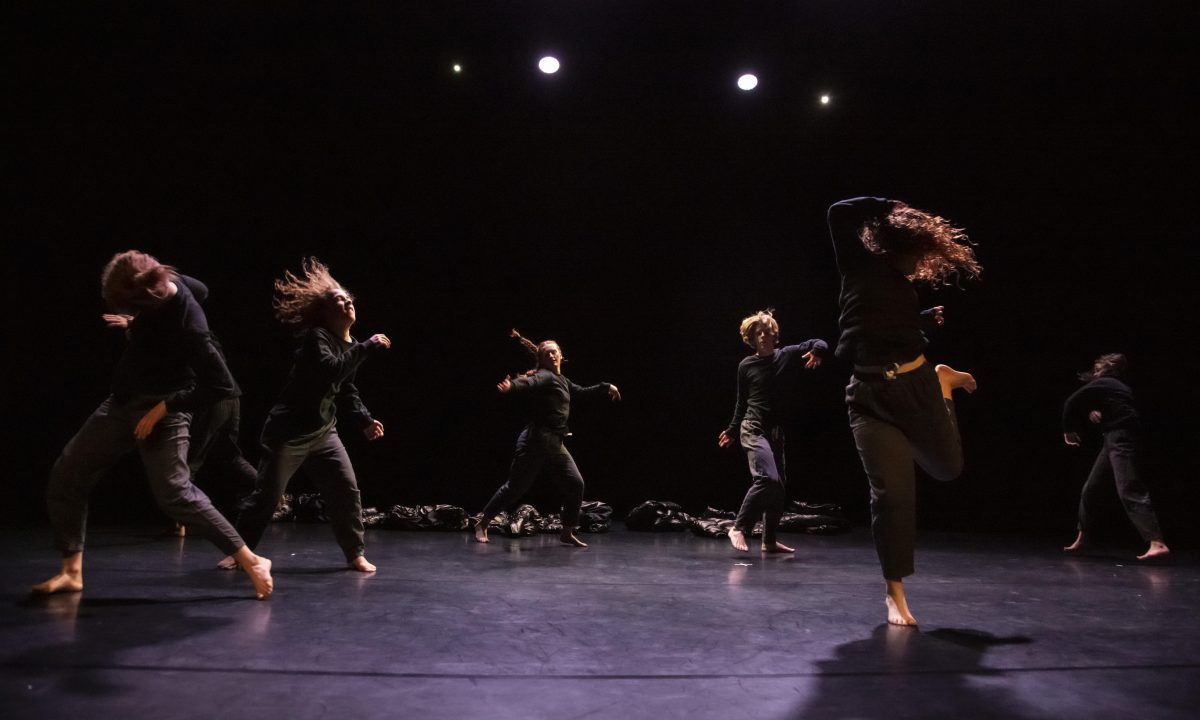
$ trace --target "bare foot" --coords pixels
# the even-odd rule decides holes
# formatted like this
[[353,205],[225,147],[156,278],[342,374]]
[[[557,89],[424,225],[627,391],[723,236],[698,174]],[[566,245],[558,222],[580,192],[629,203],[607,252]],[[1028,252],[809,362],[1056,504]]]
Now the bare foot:
[[909,611],[907,606],[902,582],[887,580],[887,592],[885,596],[885,603],[887,610],[889,624],[904,626],[915,626],[919,623]]
[[364,556],[357,556],[354,560],[350,562],[350,568],[363,573],[373,573],[377,571],[377,567],[373,564],[366,560]]
[[41,594],[47,594],[77,592],[81,592],[83,588],[82,575],[73,573],[62,572],[43,582],[33,586],[31,591]]
[[961,388],[972,394],[977,388],[977,382],[971,374],[957,371],[947,365],[939,364],[935,368],[942,391],[943,397],[950,398],[953,389]]
[[777,541],[773,543],[763,543],[760,550],[765,553],[793,553],[795,552],[794,548],[782,544]]
[[1137,560],[1145,560],[1168,555],[1170,552],[1169,548],[1160,540],[1155,540],[1150,542],[1149,548],[1144,554],[1137,556]]
[[217,563],[216,568],[223,570],[234,570],[238,567],[236,559],[232,556],[227,556]]
[[177,522],[174,526],[174,536],[182,538],[186,537],[187,530],[185,525]]
[[736,528],[731,528],[728,532],[728,536],[732,546],[736,550],[744,552],[748,552],[748,545],[743,530]]
[[481,517],[476,521],[476,524],[474,530],[474,538],[476,542],[483,543],[488,543],[489,541],[487,533],[488,525],[488,521]]
[[1078,553],[1088,548],[1087,539],[1081,530],[1074,541],[1069,545],[1064,547],[1063,551],[1067,553]]
[[587,547],[587,544],[578,539],[572,531],[564,531],[560,536],[560,542],[563,544],[578,547]]
[[240,564],[253,583],[257,599],[266,600],[273,592],[273,581],[270,571],[273,563],[268,559],[251,553],[253,559]]

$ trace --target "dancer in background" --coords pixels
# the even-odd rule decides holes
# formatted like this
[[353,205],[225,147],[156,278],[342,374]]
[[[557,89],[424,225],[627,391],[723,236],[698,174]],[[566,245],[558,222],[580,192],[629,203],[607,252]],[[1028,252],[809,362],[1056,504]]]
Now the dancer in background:
[[973,393],[977,384],[972,376],[943,365],[932,367],[923,354],[927,344],[922,323],[942,324],[944,315],[940,307],[920,313],[913,281],[922,281],[937,285],[958,274],[974,278],[981,270],[964,232],[944,219],[889,199],[857,198],[836,203],[828,209],[828,223],[841,278],[839,327],[841,332],[835,355],[855,365],[846,393],[850,424],[871,491],[872,530],[885,581],[888,623],[900,625],[917,625],[905,599],[903,579],[914,572],[915,519],[915,460],[928,474],[941,481],[954,480],[962,471],[962,450],[951,393],[957,387]]
[[487,524],[501,511],[509,508],[528,491],[539,475],[545,474],[560,486],[563,492],[561,543],[566,545],[587,547],[575,534],[583,498],[584,484],[582,477],[564,442],[570,434],[567,424],[572,398],[606,393],[614,402],[621,399],[618,387],[606,382],[586,387],[578,386],[560,373],[564,355],[554,340],[546,340],[536,345],[513,330],[512,333],[535,358],[535,369],[515,379],[509,376],[496,385],[499,392],[523,397],[527,400],[529,422],[519,436],[507,480],[489,500],[477,522],[474,534],[476,542],[488,543]]
[[[353,417],[356,427],[370,441],[384,436],[384,426],[367,411],[354,384],[355,372],[371,352],[392,346],[388,336],[378,333],[359,343],[349,335],[357,316],[353,297],[331,275],[327,267],[314,258],[305,259],[300,277],[287,270],[283,279],[275,281],[274,307],[278,318],[301,335],[301,343],[282,395],[269,414],[261,435],[262,451],[255,491],[242,501],[236,527],[251,547],[257,547],[292,476],[303,465],[325,501],[325,509],[336,538],[351,569],[370,574],[378,569],[365,558],[365,544],[360,493],[354,471],[337,429],[336,413],[339,408]],[[220,567],[232,567],[232,559],[225,558]]]
[[128,341],[115,372],[111,393],[64,448],[51,473],[46,497],[57,549],[63,554],[61,573],[34,587],[35,592],[51,593],[83,590],[82,568],[89,492],[103,472],[129,451],[136,450],[141,456],[152,492],[163,511],[175,521],[192,527],[231,557],[251,577],[257,598],[264,599],[273,592],[270,561],[254,554],[231,525],[191,481],[187,462],[190,413],[230,396],[237,389],[221,355],[212,344],[206,318],[193,293],[204,286],[144,253],[133,250],[115,255],[102,272],[102,293],[107,304],[118,314],[138,315],[130,327]]
[[737,438],[746,453],[753,482],[746,494],[729,536],[732,546],[739,551],[748,551],[747,537],[760,517],[765,522],[761,550],[770,553],[792,553],[794,549],[778,542],[776,532],[786,504],[785,438],[780,415],[784,395],[791,393],[794,375],[802,368],[816,369],[829,348],[823,339],[811,339],[799,344],[778,348],[779,326],[769,308],[743,319],[739,329],[742,340],[755,351],[739,363],[737,378],[737,399],[733,417],[728,427],[719,434],[718,445],[723,448],[732,445]]
[[1087,548],[1091,527],[1095,524],[1095,504],[1099,495],[1110,482],[1115,482],[1117,492],[1130,520],[1150,547],[1136,559],[1143,560],[1166,555],[1170,552],[1165,543],[1148,490],[1139,473],[1140,439],[1140,424],[1131,389],[1124,381],[1128,361],[1122,353],[1100,355],[1094,362],[1092,369],[1078,375],[1086,384],[1067,399],[1063,413],[1064,442],[1071,446],[1079,446],[1086,418],[1098,426],[1103,437],[1103,446],[1082,489],[1078,515],[1078,535],[1072,544],[1064,548],[1064,552],[1077,553]]

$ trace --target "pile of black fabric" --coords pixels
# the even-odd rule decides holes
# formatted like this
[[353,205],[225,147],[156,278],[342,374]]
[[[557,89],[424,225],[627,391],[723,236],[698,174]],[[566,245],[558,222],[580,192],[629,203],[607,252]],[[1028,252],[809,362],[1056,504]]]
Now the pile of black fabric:
[[304,493],[296,496],[293,506],[293,521],[301,523],[320,523],[328,521],[325,511],[325,503],[319,493]]
[[283,494],[272,516],[272,521],[277,522],[289,522],[294,520],[293,497],[291,494]]
[[[503,512],[490,520],[488,530],[495,530],[507,537],[523,537],[543,533],[561,533],[563,528],[560,514],[556,513],[543,515],[530,505],[522,505],[511,512]],[[586,501],[582,504],[578,527],[581,532],[594,533],[608,532],[611,526],[612,507],[600,501]]]
[[681,506],[676,503],[667,501],[647,501],[640,504],[631,510],[625,520],[626,527],[630,530],[660,532],[682,531],[692,524],[693,518],[682,510]]
[[[783,532],[801,532],[809,534],[827,535],[848,532],[851,528],[851,524],[837,504],[811,504],[800,501],[792,501],[781,518],[779,530]],[[704,514],[694,519],[690,526],[693,533],[700,536],[715,538],[726,538],[736,516],[734,512],[715,509],[710,507],[705,510]],[[763,531],[763,523],[758,521],[751,534],[756,537],[761,536]]]
[[381,527],[391,530],[426,530],[459,531],[467,528],[469,524],[467,513],[460,507],[444,504],[411,506],[395,505],[387,513]]

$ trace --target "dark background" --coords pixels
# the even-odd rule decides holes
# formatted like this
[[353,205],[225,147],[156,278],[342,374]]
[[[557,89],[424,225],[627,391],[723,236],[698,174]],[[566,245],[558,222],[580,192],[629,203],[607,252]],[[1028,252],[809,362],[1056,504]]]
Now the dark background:
[[[209,318],[245,391],[243,447],[257,459],[256,434],[288,368],[291,340],[270,315],[271,279],[317,254],[359,299],[359,337],[385,331],[396,345],[359,371],[359,388],[388,433],[379,443],[349,443],[367,504],[450,502],[476,511],[504,477],[521,416],[493,384],[522,363],[506,331],[560,340],[576,382],[613,381],[625,402],[575,402],[572,448],[593,497],[624,511],[645,498],[735,508],[749,480],[740,454],[715,448],[732,409],[740,317],[765,306],[776,308],[785,341],[836,337],[837,278],[824,220],[828,204],[861,193],[893,197],[947,216],[969,230],[986,271],[981,282],[925,295],[948,312],[929,357],[976,373],[981,390],[958,404],[969,467],[956,484],[923,484],[918,505],[926,527],[1072,534],[1077,495],[1098,443],[1073,451],[1061,442],[1060,403],[1079,384],[1073,376],[1101,352],[1126,351],[1149,430],[1148,475],[1171,542],[1194,540],[1197,487],[1195,223],[1197,4],[1193,2],[917,3],[874,2],[439,2],[105,4],[97,9],[26,2],[8,8],[5,263],[8,396],[3,511],[9,521],[42,523],[44,478],[59,450],[103,396],[123,339],[100,322],[99,271],[112,253],[132,247],[152,253],[210,285]],[[840,399],[849,368],[833,361],[808,377],[790,445],[792,497],[841,502],[862,519],[868,499]],[[94,494],[93,521],[143,519],[155,513],[135,460],[117,467]],[[535,61],[550,52],[564,63],[555,77],[536,72]],[[733,82],[746,69],[758,73],[759,89],[742,94]],[[1114,499],[1112,533],[1133,538]]]

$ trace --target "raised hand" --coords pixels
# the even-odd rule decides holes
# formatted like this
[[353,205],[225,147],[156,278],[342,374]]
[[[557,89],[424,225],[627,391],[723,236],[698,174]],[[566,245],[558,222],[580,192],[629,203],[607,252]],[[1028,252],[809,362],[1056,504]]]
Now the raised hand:
[[370,424],[366,426],[363,430],[364,435],[368,441],[374,441],[384,436],[384,426],[379,420],[372,420]]
[[802,356],[805,360],[805,369],[814,369],[820,366],[822,362],[822,358],[813,351],[809,351]]
[[507,393],[512,388],[511,375],[507,375],[501,382],[497,384],[497,388],[499,392],[503,393]]
[[385,334],[374,334],[369,338],[367,342],[376,346],[381,346],[385,349],[389,349],[391,346],[391,341]]

